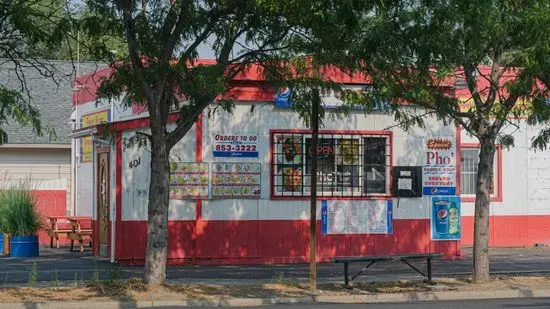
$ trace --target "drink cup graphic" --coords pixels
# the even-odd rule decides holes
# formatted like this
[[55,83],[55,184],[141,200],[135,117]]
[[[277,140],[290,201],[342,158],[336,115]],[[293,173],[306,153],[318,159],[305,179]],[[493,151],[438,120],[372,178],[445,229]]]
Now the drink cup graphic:
[[449,232],[449,207],[451,203],[447,201],[436,201],[434,207],[435,205],[436,211],[436,218],[435,222],[436,226],[436,233],[441,234],[448,234]]
[[451,203],[449,207],[449,213],[448,218],[449,216],[449,228],[448,233],[452,235],[457,235],[460,233],[459,226],[459,212],[455,204],[456,203]]

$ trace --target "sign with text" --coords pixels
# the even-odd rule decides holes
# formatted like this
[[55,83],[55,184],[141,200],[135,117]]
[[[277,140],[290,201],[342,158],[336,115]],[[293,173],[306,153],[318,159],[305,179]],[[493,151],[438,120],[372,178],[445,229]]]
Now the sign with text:
[[432,205],[431,228],[431,240],[461,240],[461,216],[460,197],[456,196],[434,196],[431,201]]
[[258,134],[234,133],[215,133],[213,137],[213,157],[259,157],[258,146]]
[[393,233],[393,227],[392,223],[393,215],[393,200],[369,200],[363,201],[357,200],[339,200],[331,201],[323,200],[321,206],[321,212],[322,234],[389,234]]
[[[96,112],[82,116],[81,121],[81,128],[84,128],[101,124],[105,123],[109,123],[110,119],[110,110],[104,110],[102,111]],[[93,146],[92,137],[89,136],[81,138],[81,162],[91,162],[93,158]]]
[[444,138],[430,138],[426,140],[425,145],[426,149],[424,153],[423,176],[423,195],[456,195],[456,146],[452,137],[446,137]]

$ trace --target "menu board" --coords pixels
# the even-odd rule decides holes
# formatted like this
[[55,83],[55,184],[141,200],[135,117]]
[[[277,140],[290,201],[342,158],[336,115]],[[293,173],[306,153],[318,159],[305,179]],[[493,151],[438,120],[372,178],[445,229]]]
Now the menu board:
[[325,199],[322,203],[322,234],[390,234],[393,232],[392,221],[393,216],[392,211],[392,200],[373,200],[365,201],[343,200],[327,201]]
[[177,199],[204,199],[208,198],[208,188],[209,178],[208,163],[178,162],[170,162],[170,198]]
[[225,199],[229,198],[236,199],[259,199],[261,194],[261,164],[257,163],[223,163],[213,163],[212,180],[212,198],[217,199]]

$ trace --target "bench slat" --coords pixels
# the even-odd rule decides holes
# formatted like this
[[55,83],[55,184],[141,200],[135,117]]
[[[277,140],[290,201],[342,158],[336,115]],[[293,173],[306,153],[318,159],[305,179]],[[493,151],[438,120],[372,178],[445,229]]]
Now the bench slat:
[[424,254],[411,254],[397,255],[375,256],[365,256],[343,257],[337,257],[333,259],[334,263],[347,263],[359,262],[382,261],[388,261],[406,259],[421,259],[434,258],[438,258],[444,255],[440,253],[426,253]]

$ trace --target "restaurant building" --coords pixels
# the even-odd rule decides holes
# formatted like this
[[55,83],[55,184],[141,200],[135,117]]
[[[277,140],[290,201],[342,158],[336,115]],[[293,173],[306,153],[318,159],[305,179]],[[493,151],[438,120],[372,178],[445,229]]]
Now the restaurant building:
[[[171,151],[171,173],[168,258],[172,264],[194,261],[203,264],[297,263],[309,259],[309,232],[310,132],[290,106],[292,102],[284,89],[276,92],[253,68],[235,78],[236,86],[226,95],[236,103],[233,113],[220,112],[214,115],[205,112],[188,133]],[[473,236],[473,199],[478,147],[475,141],[458,127],[444,125],[435,119],[427,118],[425,127],[404,131],[395,125],[394,118],[382,106],[368,114],[358,110],[338,119],[330,110],[343,104],[335,94],[325,94],[322,103],[328,113],[320,132],[318,151],[318,261],[328,261],[335,256],[438,252],[444,253],[446,258],[460,258],[462,246],[471,245]],[[80,168],[77,178],[78,213],[92,215],[94,222],[94,253],[121,263],[140,264],[145,259],[150,158],[150,144],[130,143],[149,129],[146,109],[136,104],[126,108],[118,102],[109,103],[97,99],[95,94],[100,78],[109,76],[111,69],[106,68],[75,80],[81,90],[74,96],[80,127],[72,134],[78,141]],[[537,243],[550,243],[550,226],[543,223],[550,218],[550,175],[543,171],[550,166],[550,153],[530,151],[528,144],[536,131],[519,119],[519,129],[514,128],[516,147],[506,152],[498,145],[491,209],[490,246],[531,246]],[[325,76],[354,90],[369,87],[369,81],[360,76],[348,76],[336,70],[326,70]],[[449,95],[464,96],[466,90],[454,82],[441,89]],[[109,123],[109,136],[105,136],[102,123]]]

